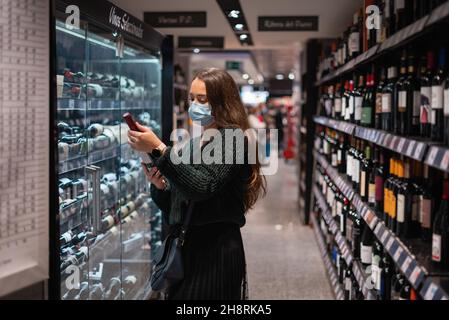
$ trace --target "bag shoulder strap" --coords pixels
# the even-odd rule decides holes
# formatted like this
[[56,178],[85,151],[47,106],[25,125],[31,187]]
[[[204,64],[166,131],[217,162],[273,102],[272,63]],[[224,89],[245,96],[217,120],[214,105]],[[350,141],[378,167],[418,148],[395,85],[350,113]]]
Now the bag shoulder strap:
[[185,236],[187,232],[190,222],[193,210],[194,205],[194,201],[191,200],[188,206],[186,215],[182,225],[179,237],[179,243],[181,246],[183,245],[185,240]]

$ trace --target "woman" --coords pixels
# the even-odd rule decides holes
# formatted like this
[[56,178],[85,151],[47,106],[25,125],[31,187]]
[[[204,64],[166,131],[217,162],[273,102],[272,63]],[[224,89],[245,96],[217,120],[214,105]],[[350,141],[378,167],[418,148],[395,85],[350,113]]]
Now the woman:
[[[201,163],[189,164],[172,160],[177,156],[187,151],[187,145],[194,152],[205,150],[209,144],[222,143],[222,152],[217,151],[221,161],[225,159],[225,151],[231,151],[234,159],[247,149],[239,149],[236,143],[226,143],[225,139],[206,141],[196,151],[193,147],[195,139],[190,140],[179,154],[173,155],[170,147],[166,147],[152,131],[139,125],[143,133],[130,131],[128,135],[130,144],[133,149],[162,155],[155,160],[155,167],[148,171],[144,166],[148,179],[152,182],[151,189],[152,198],[164,213],[164,221],[174,228],[181,223],[188,207],[193,201],[193,213],[183,249],[184,268],[185,274],[183,281],[169,289],[168,298],[177,300],[192,299],[234,300],[246,298],[246,272],[245,258],[240,229],[245,223],[245,214],[255,203],[261,193],[265,193],[265,179],[260,173],[259,162],[238,164],[234,161],[230,164],[223,161],[210,164]],[[235,82],[227,72],[217,69],[207,69],[199,72],[191,83],[189,116],[206,129],[216,129],[224,138],[226,129],[241,129],[245,132],[249,127],[247,117]]]

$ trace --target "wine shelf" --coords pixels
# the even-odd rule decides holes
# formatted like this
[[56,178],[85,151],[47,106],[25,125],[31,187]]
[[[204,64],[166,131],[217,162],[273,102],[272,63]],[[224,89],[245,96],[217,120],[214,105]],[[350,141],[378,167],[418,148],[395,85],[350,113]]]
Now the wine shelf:
[[[354,205],[358,213],[364,220],[384,247],[413,287],[417,290],[423,285],[422,289],[420,293],[423,298],[433,295],[435,299],[449,299],[449,295],[445,292],[449,292],[449,272],[438,269],[433,266],[429,260],[431,247],[429,243],[424,243],[419,240],[402,240],[395,235],[376,214],[374,210],[361,200],[358,194],[354,192],[353,188],[346,179],[335,170],[321,154],[314,150],[314,154],[315,158],[320,164],[324,164],[323,168],[340,190]],[[327,205],[321,195],[321,199],[317,198],[326,207]],[[428,290],[436,291],[436,293],[427,293]],[[444,289],[438,283],[444,283]],[[427,289],[423,292],[427,285]]]
[[325,265],[334,295],[337,300],[344,300],[344,292],[341,284],[339,284],[336,269],[331,262],[330,256],[326,249],[326,246],[324,242],[324,238],[318,224],[315,214],[312,214],[311,217],[313,227],[318,246]]
[[160,110],[160,106],[156,105],[150,101],[138,100],[134,100],[122,101],[111,99],[84,99],[62,98],[57,99],[57,105],[58,111],[76,110],[77,111],[93,111],[100,110],[104,111],[123,110]]
[[346,73],[350,72],[364,63],[372,61],[384,55],[385,53],[403,46],[407,44],[411,41],[417,38],[422,37],[429,31],[439,23],[449,17],[449,3],[446,2],[433,10],[431,13],[397,32],[383,42],[382,44],[374,46],[364,53],[346,63],[346,64],[324,76],[315,83],[319,86],[335,79]]
[[[316,123],[350,135],[354,135],[359,138],[373,143],[381,147],[388,149],[397,153],[419,161],[424,161],[428,165],[449,173],[449,149],[445,147],[438,145],[434,142],[417,139],[408,138],[392,134],[381,130],[362,127],[342,121],[335,120],[320,116],[318,116],[314,119]],[[349,124],[354,130],[347,129]]]
[[353,266],[352,271],[360,287],[364,296],[368,300],[375,300],[376,294],[367,286],[371,283],[368,278],[369,276],[364,272],[360,261],[353,258],[350,247],[345,238],[341,234],[339,227],[333,218],[320,190],[315,186],[313,188],[313,193],[322,211],[323,217],[330,230],[334,236],[337,244],[343,257],[347,264]]

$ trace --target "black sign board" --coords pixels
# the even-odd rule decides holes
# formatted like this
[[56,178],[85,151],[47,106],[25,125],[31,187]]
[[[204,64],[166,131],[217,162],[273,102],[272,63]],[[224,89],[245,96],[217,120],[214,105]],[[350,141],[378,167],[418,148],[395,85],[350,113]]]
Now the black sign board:
[[217,48],[222,49],[224,46],[224,37],[199,37],[201,36],[194,37],[180,36],[178,39],[178,48]]
[[199,12],[144,12],[144,21],[153,27],[162,28],[173,28],[196,27],[206,27],[207,25],[206,12],[201,11]]
[[258,16],[258,30],[261,31],[318,31],[318,16]]

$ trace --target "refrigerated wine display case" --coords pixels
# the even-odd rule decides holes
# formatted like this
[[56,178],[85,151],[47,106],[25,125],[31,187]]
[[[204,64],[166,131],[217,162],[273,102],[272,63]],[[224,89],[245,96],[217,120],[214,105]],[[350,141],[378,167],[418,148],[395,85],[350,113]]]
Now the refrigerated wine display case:
[[[57,235],[59,242],[57,246],[59,262],[52,279],[58,279],[57,298],[68,300],[102,300],[147,299],[152,255],[161,243],[162,221],[161,212],[152,200],[149,191],[150,186],[143,172],[139,155],[129,148],[127,136],[128,127],[121,116],[128,111],[141,124],[149,127],[160,136],[172,127],[165,128],[163,122],[163,107],[171,108],[172,103],[164,104],[162,91],[163,83],[164,36],[111,3],[104,1],[72,1],[54,1],[54,54],[55,134],[57,142],[57,182],[59,211],[56,218],[59,228]],[[76,14],[77,7],[80,13],[78,22]]]

